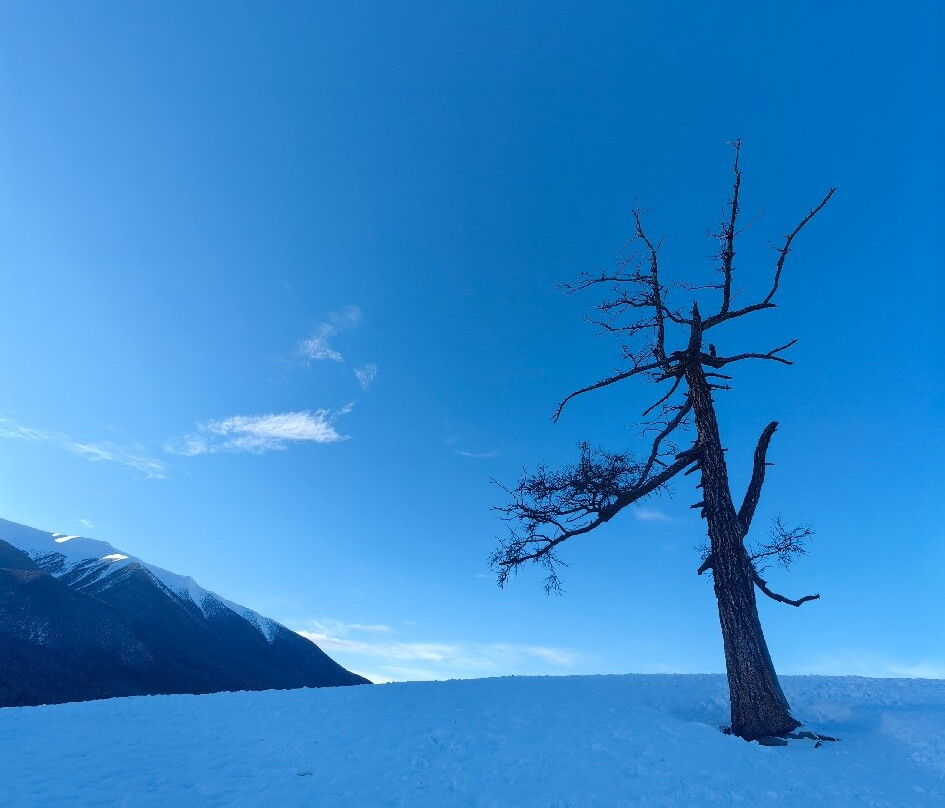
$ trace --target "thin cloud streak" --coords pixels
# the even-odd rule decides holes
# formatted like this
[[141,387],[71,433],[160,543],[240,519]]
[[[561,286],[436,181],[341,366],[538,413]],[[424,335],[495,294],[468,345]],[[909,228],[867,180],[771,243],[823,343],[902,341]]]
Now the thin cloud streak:
[[163,479],[167,476],[168,466],[161,461],[142,453],[127,450],[110,443],[83,443],[75,441],[64,434],[52,431],[40,430],[24,426],[8,418],[0,417],[0,438],[50,443],[92,462],[114,462],[141,472],[148,478]]
[[223,452],[244,452],[256,454],[287,449],[292,444],[307,443],[328,444],[347,440],[348,436],[339,433],[334,425],[335,420],[351,411],[351,404],[333,412],[327,409],[247,416],[239,415],[217,420],[198,425],[197,431],[164,446],[168,452],[189,456]]
[[485,459],[500,457],[500,452],[496,450],[492,450],[483,452],[471,452],[459,450],[455,450],[456,454],[464,457],[478,459]]

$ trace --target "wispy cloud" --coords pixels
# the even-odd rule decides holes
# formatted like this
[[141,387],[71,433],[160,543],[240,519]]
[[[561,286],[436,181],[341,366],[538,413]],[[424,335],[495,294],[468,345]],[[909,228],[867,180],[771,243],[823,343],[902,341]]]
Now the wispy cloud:
[[116,462],[144,473],[147,477],[162,478],[166,477],[167,467],[165,463],[148,456],[123,450],[110,444],[89,444],[70,442],[63,444],[66,449],[93,462]]
[[355,369],[354,373],[362,389],[367,389],[377,376],[379,369],[376,363],[369,363],[359,368]]
[[35,429],[25,426],[5,417],[0,417],[0,438],[51,443],[63,449],[93,462],[114,462],[135,469],[150,478],[163,478],[167,477],[168,465],[143,453],[126,449],[109,442],[97,443],[88,443],[78,442],[59,432]]
[[325,618],[318,620],[311,620],[308,625],[313,632],[326,636],[344,636],[352,632],[378,634],[390,634],[393,630],[390,626],[383,624],[348,623],[332,618]]
[[77,520],[82,526],[86,528],[91,529],[95,527],[91,520],[84,518],[79,517]]
[[673,521],[672,517],[660,511],[643,508],[636,508],[633,512],[635,518],[642,521],[657,522],[669,522]]
[[55,434],[26,427],[15,422],[10,419],[0,417],[0,437],[22,440],[33,441],[42,441],[53,440]]
[[283,450],[292,444],[303,443],[334,443],[346,440],[348,436],[340,434],[335,426],[336,419],[351,411],[351,404],[333,412],[327,409],[247,416],[238,415],[198,425],[197,431],[166,445],[165,450],[174,453],[189,456],[220,452],[246,452],[259,454],[271,451]]
[[317,361],[328,360],[340,363],[344,361],[342,354],[330,346],[326,336],[316,335],[302,341],[300,345],[300,350],[304,358]]
[[355,306],[349,306],[339,311],[331,312],[326,320],[318,325],[311,336],[301,341],[299,345],[299,351],[303,359],[317,361],[327,360],[340,363],[344,361],[344,357],[332,344],[335,337],[340,333],[357,327],[362,322],[362,315],[360,309]]
[[480,459],[495,458],[500,456],[500,454],[497,450],[493,450],[482,452],[472,452],[460,450],[455,450],[456,454],[464,457],[471,458]]
[[[333,620],[309,621],[308,627],[297,631],[351,669],[372,672],[371,678],[375,681],[384,680],[470,678],[484,676],[566,669],[577,663],[577,654],[565,649],[536,645],[509,643],[443,642],[401,642],[362,636],[373,627]],[[385,631],[376,633],[390,634],[389,627],[384,626]]]

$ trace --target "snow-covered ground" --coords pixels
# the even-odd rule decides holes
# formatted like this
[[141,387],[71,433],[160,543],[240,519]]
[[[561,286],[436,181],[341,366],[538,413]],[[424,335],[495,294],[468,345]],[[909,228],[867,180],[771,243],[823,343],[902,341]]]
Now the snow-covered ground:
[[11,807],[199,806],[262,807],[500,806],[504,808],[619,806],[889,806],[945,806],[945,681],[822,677],[784,677],[783,684],[796,714],[812,729],[842,738],[816,749],[813,741],[794,741],[786,748],[761,747],[718,732],[727,717],[726,685],[721,675],[627,675],[621,676],[511,678],[394,684],[330,689],[129,698],[77,704],[0,709],[0,806]]

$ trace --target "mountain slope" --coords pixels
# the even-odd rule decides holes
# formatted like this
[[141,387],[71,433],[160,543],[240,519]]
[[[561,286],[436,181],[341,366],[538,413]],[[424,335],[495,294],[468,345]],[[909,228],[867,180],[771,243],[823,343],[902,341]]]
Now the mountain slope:
[[46,703],[138,694],[189,693],[363,684],[367,681],[336,664],[314,644],[281,625],[200,587],[193,579],[171,573],[125,554],[105,542],[48,533],[0,519],[0,706]]

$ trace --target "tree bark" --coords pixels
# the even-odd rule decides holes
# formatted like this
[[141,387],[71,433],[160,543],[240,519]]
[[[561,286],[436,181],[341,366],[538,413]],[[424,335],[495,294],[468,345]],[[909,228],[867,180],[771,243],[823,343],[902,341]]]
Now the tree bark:
[[753,578],[754,569],[744,544],[745,532],[733,504],[712,396],[712,390],[696,353],[692,350],[685,370],[698,433],[696,445],[704,495],[704,512],[708,525],[714,582],[724,646],[731,705],[731,731],[746,740],[754,740],[767,736],[782,736],[801,725],[790,713],[790,708],[779,684],[758,617]]

